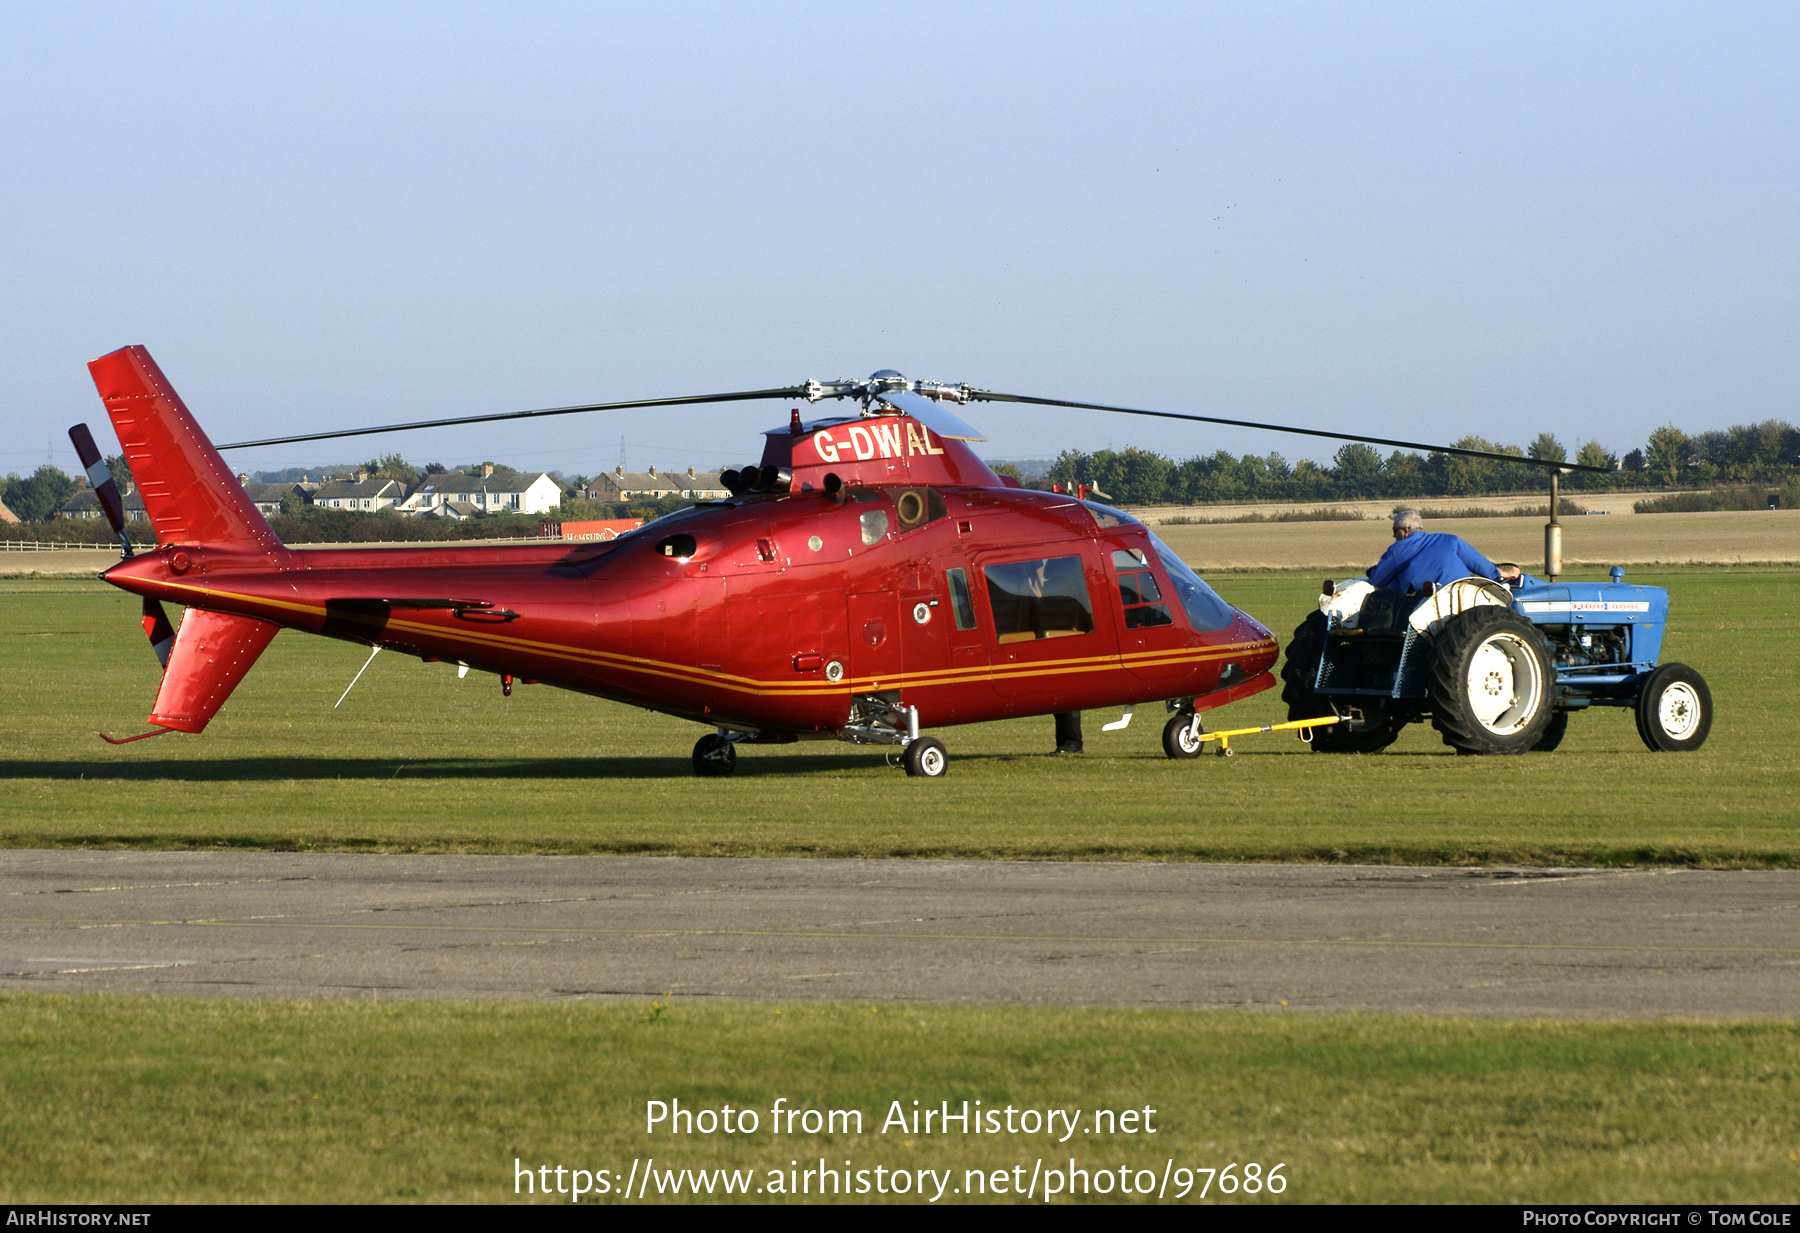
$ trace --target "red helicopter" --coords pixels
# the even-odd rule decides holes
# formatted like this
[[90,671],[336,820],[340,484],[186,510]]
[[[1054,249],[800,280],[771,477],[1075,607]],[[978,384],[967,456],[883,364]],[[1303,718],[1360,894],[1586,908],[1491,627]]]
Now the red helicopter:
[[[1267,628],[1225,602],[1135,517],[1078,494],[1032,491],[988,468],[968,444],[983,437],[945,406],[981,400],[1064,405],[1229,425],[1249,422],[1036,398],[907,379],[888,369],[863,380],[468,417],[236,443],[226,449],[573,412],[763,399],[859,401],[857,413],[791,421],[767,434],[759,464],[721,475],[730,499],[696,504],[607,543],[320,549],[283,545],[144,347],[128,346],[89,364],[146,508],[157,547],[134,556],[117,491],[85,424],[70,433],[126,557],[102,577],[144,599],[144,627],[165,669],[146,732],[113,743],[204,729],[282,627],[497,674],[504,685],[545,683],[694,720],[713,728],[692,751],[697,774],[730,775],[739,745],[827,739],[900,748],[908,775],[941,777],[949,766],[944,744],[920,731],[1020,716],[1120,707],[1163,701],[1172,713],[1163,736],[1169,757],[1193,757],[1203,746],[1201,714],[1272,687],[1278,644]],[[187,607],[175,633],[160,600]]]

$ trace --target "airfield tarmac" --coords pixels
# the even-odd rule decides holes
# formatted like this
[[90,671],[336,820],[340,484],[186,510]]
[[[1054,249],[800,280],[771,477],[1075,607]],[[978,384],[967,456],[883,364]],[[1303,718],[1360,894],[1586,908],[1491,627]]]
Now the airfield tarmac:
[[1612,1019],[1668,1017],[1723,1019],[1800,1016],[1800,872],[1535,869],[880,860],[13,851],[0,855],[0,989],[197,996],[326,999],[550,1000],[679,998],[1149,1007]]

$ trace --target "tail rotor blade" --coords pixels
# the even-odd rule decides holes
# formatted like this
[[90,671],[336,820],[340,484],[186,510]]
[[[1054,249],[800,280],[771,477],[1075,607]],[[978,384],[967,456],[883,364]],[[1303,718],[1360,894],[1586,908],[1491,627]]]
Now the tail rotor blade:
[[147,596],[143,601],[142,616],[143,628],[162,667],[166,670],[175,636],[175,632],[160,602]]
[[124,512],[120,493],[86,423],[69,428],[69,435],[103,512],[116,535],[124,536]]

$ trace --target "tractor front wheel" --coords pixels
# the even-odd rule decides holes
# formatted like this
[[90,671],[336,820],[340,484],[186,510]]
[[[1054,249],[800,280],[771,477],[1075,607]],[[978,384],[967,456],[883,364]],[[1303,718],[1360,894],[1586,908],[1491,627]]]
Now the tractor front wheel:
[[1640,694],[1636,712],[1639,733],[1647,747],[1654,752],[1684,752],[1696,750],[1703,744],[1710,730],[1712,703],[1709,689],[1700,674],[1683,664],[1672,663],[1661,666],[1651,673]]
[[1434,637],[1430,688],[1433,722],[1447,744],[1468,754],[1519,754],[1539,746],[1551,724],[1553,672],[1542,635],[1526,620],[1499,606],[1481,606],[1447,619]]

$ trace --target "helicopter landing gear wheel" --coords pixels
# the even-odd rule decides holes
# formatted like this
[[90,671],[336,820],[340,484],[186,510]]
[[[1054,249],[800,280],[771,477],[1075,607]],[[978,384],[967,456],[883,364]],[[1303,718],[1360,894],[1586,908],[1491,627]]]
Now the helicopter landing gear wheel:
[[702,777],[726,777],[734,773],[737,757],[734,744],[716,733],[704,736],[695,744],[692,757],[695,774]]
[[948,766],[947,750],[942,743],[932,738],[923,738],[912,742],[905,749],[904,764],[907,775],[913,777],[942,778],[946,773]]
[[1200,730],[1195,723],[1196,716],[1191,712],[1180,712],[1171,718],[1165,726],[1162,737],[1163,748],[1167,757],[1180,760],[1197,758],[1202,751],[1205,743],[1201,738]]
[[1701,675],[1685,665],[1673,662],[1657,668],[1645,683],[1636,709],[1638,728],[1645,745],[1654,752],[1683,752],[1697,750],[1704,742],[1710,730],[1712,703],[1709,690]]

